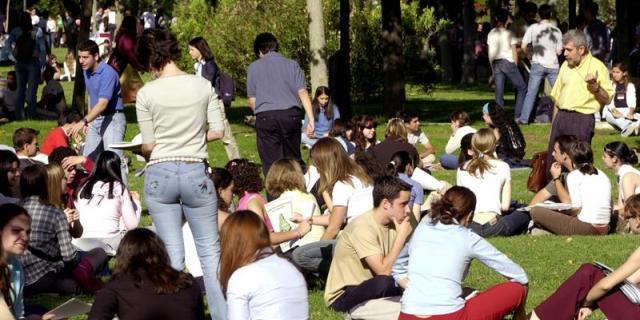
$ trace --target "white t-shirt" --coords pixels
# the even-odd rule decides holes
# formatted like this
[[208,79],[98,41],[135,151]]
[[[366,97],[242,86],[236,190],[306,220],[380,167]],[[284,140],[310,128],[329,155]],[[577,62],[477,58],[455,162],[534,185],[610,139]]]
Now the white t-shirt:
[[229,320],[266,319],[297,320],[304,320],[309,319],[308,300],[308,293],[306,283],[303,276],[290,262],[273,254],[236,270],[229,279],[227,293],[227,311]]
[[598,169],[598,174],[589,175],[585,175],[578,170],[575,170],[569,173],[566,180],[568,189],[571,199],[573,208],[581,208],[578,219],[584,222],[594,224],[608,224],[610,220],[611,208],[611,184],[608,176]]
[[514,63],[512,52],[512,45],[517,44],[517,40],[514,36],[512,31],[504,28],[493,28],[489,33],[487,37],[487,42],[489,49],[489,60],[493,61],[501,59],[507,60]]
[[111,24],[116,24],[116,12],[110,10],[108,13],[108,23]]
[[57,24],[55,20],[53,19],[48,19],[46,25],[47,32],[52,33],[57,32]]
[[468,134],[472,134],[478,131],[470,126],[464,126],[457,129],[455,133],[450,137],[445,148],[445,152],[448,154],[452,154],[456,152],[461,146],[461,142],[462,138]]
[[415,146],[418,142],[423,145],[429,144],[430,141],[426,135],[422,130],[418,130],[417,132],[409,132],[408,135],[408,143]]
[[559,67],[557,56],[557,52],[562,49],[562,33],[557,27],[547,22],[540,22],[531,25],[526,31],[522,40],[522,44],[531,44],[532,60],[533,63],[537,63],[546,68],[558,69]]
[[365,186],[363,182],[354,176],[351,176],[351,184],[341,181],[336,182],[333,188],[332,195],[333,206],[345,206],[347,209],[347,223],[352,219],[373,208],[373,185]]
[[[472,191],[476,197],[476,202],[475,213],[481,213],[492,212],[497,214],[501,214],[501,203],[502,189],[505,183],[511,181],[510,169],[508,164],[499,160],[492,159],[488,162],[494,167],[484,172],[483,177],[471,175],[467,170],[458,169],[457,174],[457,185],[466,187]],[[469,163],[465,163],[465,168]]]

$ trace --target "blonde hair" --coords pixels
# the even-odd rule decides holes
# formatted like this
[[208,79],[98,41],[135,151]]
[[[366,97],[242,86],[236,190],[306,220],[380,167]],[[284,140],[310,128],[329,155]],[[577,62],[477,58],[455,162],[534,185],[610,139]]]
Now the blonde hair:
[[477,131],[472,137],[471,145],[473,154],[473,158],[468,163],[466,170],[472,175],[478,177],[482,177],[485,172],[492,168],[492,166],[489,162],[493,157],[496,147],[496,138],[492,129],[484,128]]
[[65,176],[63,168],[59,164],[51,163],[46,166],[47,178],[48,199],[49,203],[55,206],[60,208],[64,208],[64,203],[62,199],[62,181]]
[[273,163],[269,170],[265,179],[265,186],[268,193],[274,197],[278,197],[287,190],[296,190],[304,192],[306,191],[304,175],[298,162],[295,160],[287,158],[288,159],[280,159]]
[[385,137],[387,138],[400,139],[404,141],[407,141],[408,134],[408,130],[403,120],[399,118],[391,118],[387,124],[385,132]]
[[351,176],[358,178],[363,184],[367,186],[372,184],[372,179],[366,173],[363,168],[358,165],[354,160],[349,157],[343,147],[334,138],[326,137],[315,143],[310,152],[310,157],[311,161],[317,168],[320,175],[320,182],[318,192],[320,193],[326,192],[331,193],[336,182],[341,181],[348,184],[353,185],[351,181]]

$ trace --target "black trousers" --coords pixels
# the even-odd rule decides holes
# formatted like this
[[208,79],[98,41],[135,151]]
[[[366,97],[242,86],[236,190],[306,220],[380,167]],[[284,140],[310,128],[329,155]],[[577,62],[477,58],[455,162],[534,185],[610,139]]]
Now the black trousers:
[[347,312],[357,305],[369,300],[387,297],[399,296],[402,295],[402,290],[396,285],[392,276],[380,275],[367,280],[356,286],[351,286],[345,287],[344,292],[338,299],[333,302],[330,307],[334,310],[341,312]]
[[301,143],[302,118],[300,108],[293,107],[285,110],[281,110],[261,112],[256,115],[256,121],[257,147],[260,158],[262,162],[263,172],[265,176],[273,162],[285,158],[291,158],[296,160],[302,164],[300,145]]
[[573,135],[577,137],[577,139],[590,143],[594,135],[595,118],[593,114],[585,114],[577,112],[558,110],[558,111],[552,123],[552,128],[549,139],[547,159],[547,166],[546,170],[547,178],[547,182],[551,180],[551,176],[549,171],[550,167],[554,160],[552,155],[556,138],[562,135]]

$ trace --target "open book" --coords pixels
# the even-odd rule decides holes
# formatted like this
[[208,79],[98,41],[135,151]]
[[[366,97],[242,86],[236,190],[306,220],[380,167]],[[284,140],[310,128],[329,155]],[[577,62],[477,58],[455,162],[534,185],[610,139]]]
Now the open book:
[[[285,232],[293,230],[297,228],[297,224],[291,221],[294,212],[293,209],[293,203],[292,199],[284,198],[281,197],[266,204],[265,207],[268,217],[275,232]],[[305,238],[280,243],[281,252],[287,252],[292,248],[306,244]],[[310,218],[313,214],[316,204],[313,202],[304,202],[306,208],[297,212],[305,218]],[[299,207],[302,204],[298,204]]]
[[559,203],[551,201],[545,201],[536,204],[532,206],[528,207],[525,208],[525,211],[529,211],[531,208],[535,207],[539,207],[548,209],[556,211],[564,211],[571,210],[573,206],[569,203]]
[[[640,287],[626,278],[620,285],[619,283],[619,288],[622,292],[629,300],[632,304],[639,305],[640,303]],[[605,275],[612,274],[614,270],[607,266],[599,262],[594,262],[593,265],[597,267],[603,271]]]
[[91,308],[91,305],[75,298],[70,299],[47,313],[54,315],[53,320],[56,320],[69,318],[84,314],[89,312]]

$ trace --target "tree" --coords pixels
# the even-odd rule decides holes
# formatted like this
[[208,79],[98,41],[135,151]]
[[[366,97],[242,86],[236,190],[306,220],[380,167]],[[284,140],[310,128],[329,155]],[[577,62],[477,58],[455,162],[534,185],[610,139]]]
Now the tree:
[[[87,107],[85,95],[86,86],[85,85],[83,71],[79,63],[76,63],[75,77],[72,102],[72,109],[76,110],[82,115],[86,114]],[[90,24],[92,13],[92,1],[98,1],[96,0],[81,0],[81,20],[78,37],[78,43],[82,43],[89,40]],[[77,60],[77,54],[76,49],[70,47],[69,50],[72,50]]]
[[383,68],[384,79],[383,94],[383,111],[388,116],[394,116],[394,111],[402,109],[405,101],[404,74],[403,75],[404,61],[402,43],[402,32],[401,9],[400,0],[387,0],[382,2],[382,46]]
[[464,32],[463,53],[462,78],[462,83],[475,83],[475,61],[474,42],[476,38],[476,30],[474,0],[464,0],[463,15],[463,28]]
[[328,85],[328,75],[326,57],[326,44],[324,23],[323,14],[323,7],[322,0],[307,0],[307,10],[309,14],[309,22],[310,76],[312,93],[319,86]]

